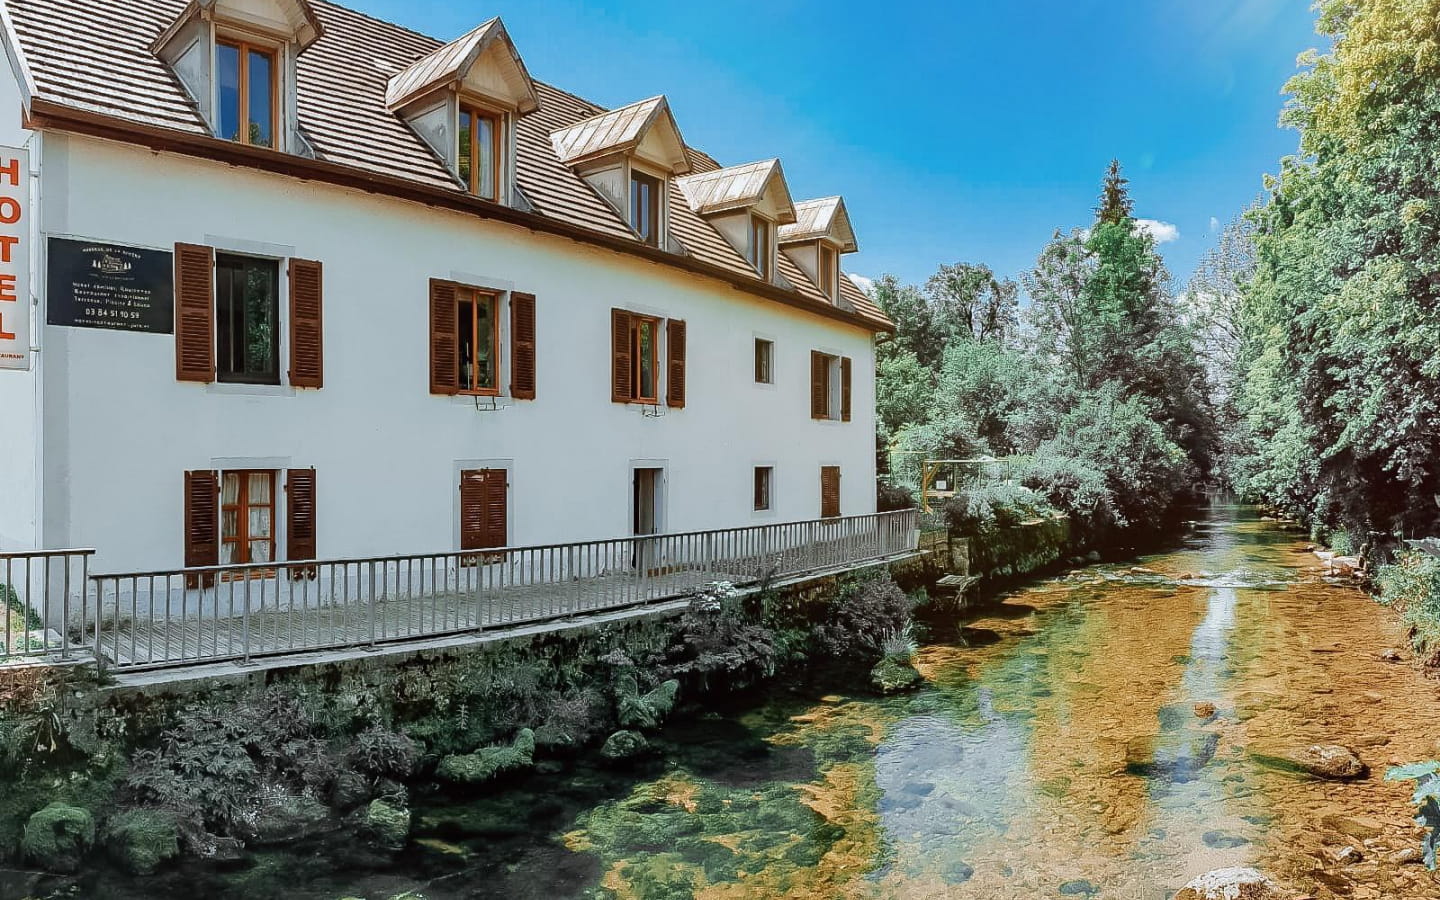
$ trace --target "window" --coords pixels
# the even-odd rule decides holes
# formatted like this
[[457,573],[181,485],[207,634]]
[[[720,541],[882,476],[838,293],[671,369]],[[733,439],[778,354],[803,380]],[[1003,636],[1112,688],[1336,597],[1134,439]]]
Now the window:
[[834,518],[841,516],[841,471],[839,466],[821,466],[821,518]]
[[823,242],[819,244],[818,264],[819,268],[819,285],[823,293],[828,297],[835,299],[837,293],[838,271],[838,257],[833,246]]
[[773,353],[774,345],[772,341],[756,338],[755,343],[755,382],[769,385],[774,383],[773,370]]
[[458,159],[460,176],[470,192],[481,198],[496,201],[500,200],[502,123],[498,115],[472,107],[462,107],[460,113]]
[[[460,550],[479,550],[505,547],[508,540],[508,471],[504,469],[462,470],[460,484]],[[461,564],[466,566],[495,561],[499,558],[492,554],[462,557]]]
[[767,511],[771,509],[772,495],[773,467],[763,466],[754,468],[754,511]]
[[470,289],[460,289],[456,292],[457,300],[456,310],[457,320],[456,332],[458,339],[458,382],[460,394],[499,395],[498,368],[500,331],[497,317],[498,295]]
[[271,470],[243,470],[221,472],[221,541],[220,564],[260,564],[273,562],[275,558],[275,496],[276,472]]
[[215,296],[217,365],[216,376],[220,382],[260,384],[280,384],[279,265],[277,261],[221,254],[215,256]]
[[840,357],[812,350],[811,385],[811,414],[813,419],[837,419],[847,422],[851,420],[852,382],[852,360],[847,357]]
[[219,136],[223,139],[256,146],[275,148],[279,101],[276,51],[243,42],[223,39],[217,42],[217,71]]
[[763,217],[752,213],[750,219],[748,250],[748,260],[763,278],[770,280],[772,259],[770,233],[771,223]]
[[658,403],[657,371],[658,367],[658,344],[659,320],[653,317],[631,316],[630,343],[631,359],[635,361],[632,367],[630,395],[633,402]]
[[631,226],[646,244],[658,247],[660,243],[660,202],[662,186],[660,179],[638,171],[631,171]]

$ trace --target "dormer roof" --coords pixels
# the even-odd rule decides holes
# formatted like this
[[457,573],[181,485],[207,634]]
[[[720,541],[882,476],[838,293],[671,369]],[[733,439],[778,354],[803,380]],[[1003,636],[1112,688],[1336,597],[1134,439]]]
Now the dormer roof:
[[827,239],[838,245],[841,253],[856,253],[859,247],[842,197],[831,197],[797,202],[794,206],[796,214],[794,223],[779,228],[779,243],[786,244],[822,239]]
[[783,173],[780,160],[772,159],[705,172],[680,179],[678,184],[694,211],[703,215],[717,214],[736,210],[759,207],[783,226],[795,221],[795,210]]
[[[390,79],[386,91],[386,105],[392,112],[440,88],[450,85],[469,87],[472,81],[476,82],[475,91],[509,103],[522,114],[534,111],[540,105],[535,86],[501,19],[497,17],[482,24],[468,33],[418,60]],[[482,60],[491,64],[483,79],[475,68]]]
[[573,125],[553,132],[550,139],[561,162],[574,167],[613,155],[631,154],[641,150],[647,161],[664,166],[673,174],[686,174],[691,168],[685,145],[666,98],[662,95],[598,114]]
[[197,15],[207,19],[219,17],[229,22],[258,29],[265,33],[273,33],[282,25],[288,29],[287,37],[297,43],[301,53],[324,36],[324,25],[309,0],[260,0],[260,2],[238,3],[233,0],[191,0],[152,44],[150,48],[152,53],[157,53]]

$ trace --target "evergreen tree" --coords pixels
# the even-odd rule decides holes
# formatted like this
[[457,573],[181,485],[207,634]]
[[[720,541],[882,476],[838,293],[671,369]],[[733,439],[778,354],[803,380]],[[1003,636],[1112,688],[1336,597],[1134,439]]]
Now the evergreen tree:
[[1133,205],[1128,192],[1129,181],[1121,174],[1121,165],[1118,159],[1111,159],[1104,181],[1099,206],[1096,210],[1098,224],[1119,224],[1133,218]]

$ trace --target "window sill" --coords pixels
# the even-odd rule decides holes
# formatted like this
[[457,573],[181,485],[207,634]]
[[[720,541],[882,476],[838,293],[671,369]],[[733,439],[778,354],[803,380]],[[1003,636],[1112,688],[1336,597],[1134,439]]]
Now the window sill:
[[256,384],[233,382],[221,382],[217,381],[206,386],[207,393],[220,395],[247,396],[294,397],[296,393],[296,389],[288,385]]

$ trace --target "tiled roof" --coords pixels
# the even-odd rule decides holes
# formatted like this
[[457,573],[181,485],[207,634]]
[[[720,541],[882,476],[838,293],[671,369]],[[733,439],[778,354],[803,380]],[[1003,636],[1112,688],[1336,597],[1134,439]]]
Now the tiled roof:
[[[181,84],[149,47],[186,9],[188,0],[0,0],[7,7],[37,100],[117,120],[199,137],[210,133]],[[431,188],[461,191],[455,179],[416,134],[386,106],[392,80],[429,57],[438,60],[466,39],[449,44],[322,0],[308,0],[324,28],[324,36],[299,56],[297,68],[298,118],[306,138],[321,160]],[[663,98],[610,111],[538,81],[539,111],[517,118],[516,184],[538,215],[617,240],[640,242],[614,209],[562,161],[551,134],[616,116],[613,127],[578,129],[572,146],[597,148],[602,140],[619,142],[653,118]],[[679,188],[671,183],[669,228],[691,258],[734,276],[755,277],[753,269],[710,224],[692,210]],[[844,278],[840,306],[854,311],[877,328],[891,328],[888,318]],[[779,271],[804,301],[830,306],[816,286],[782,254]],[[686,148],[692,172],[712,172],[720,167],[705,154]]]
[[705,172],[679,179],[679,184],[693,210],[704,215],[750,206],[762,200],[773,178],[779,175],[784,194],[780,216],[781,224],[789,223],[794,213],[788,190],[783,184],[783,173],[779,159],[773,159]]
[[839,196],[795,202],[796,222],[779,228],[779,239],[782,244],[830,237],[840,242],[843,252],[853,252],[858,249],[842,199]]
[[520,111],[524,113],[532,112],[539,102],[528,88],[529,77],[519,56],[515,51],[499,18],[493,18],[463,36],[415,62],[395,76],[388,83],[386,98],[387,108],[395,110],[411,100],[418,99],[434,88],[458,79],[463,79],[482,52],[494,41],[502,41],[514,61],[518,77],[527,83],[526,97]]

